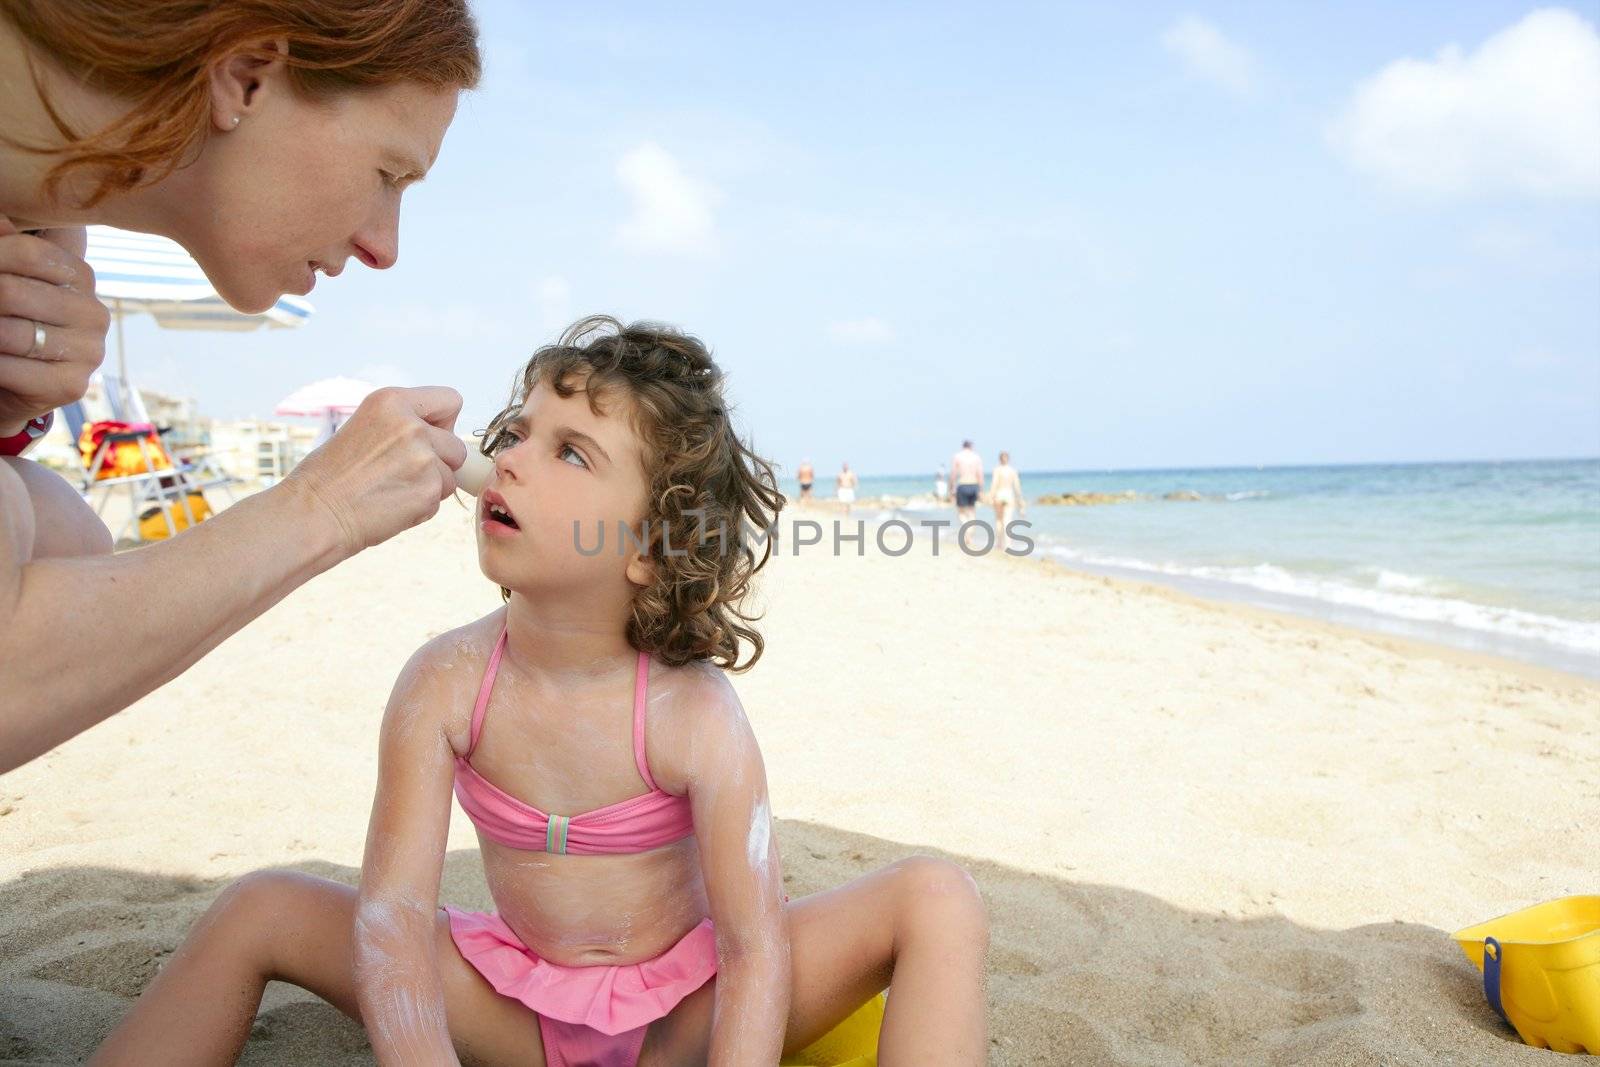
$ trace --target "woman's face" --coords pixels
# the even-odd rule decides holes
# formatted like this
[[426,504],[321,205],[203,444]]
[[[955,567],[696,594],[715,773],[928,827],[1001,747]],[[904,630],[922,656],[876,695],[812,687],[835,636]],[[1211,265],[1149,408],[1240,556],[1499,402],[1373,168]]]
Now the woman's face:
[[[479,500],[476,526],[480,568],[496,584],[536,596],[567,590],[613,590],[622,595],[648,574],[639,564],[635,541],[620,539],[619,522],[638,532],[648,493],[642,440],[632,426],[630,403],[615,395],[603,395],[601,413],[591,411],[588,394],[581,390],[564,399],[541,382],[532,389],[518,420],[505,428],[492,473]],[[509,522],[494,518],[496,508],[509,512]]]
[[270,308],[285,292],[304,296],[315,285],[315,272],[338,275],[352,257],[378,270],[392,266],[399,254],[399,210],[403,191],[431,168],[456,108],[458,92],[406,83],[311,101],[294,90],[280,66],[267,66],[232,79],[221,73],[213,86],[213,130],[196,163],[172,175],[181,202],[173,214],[173,236],[191,252],[221,296],[239,310],[254,313]]

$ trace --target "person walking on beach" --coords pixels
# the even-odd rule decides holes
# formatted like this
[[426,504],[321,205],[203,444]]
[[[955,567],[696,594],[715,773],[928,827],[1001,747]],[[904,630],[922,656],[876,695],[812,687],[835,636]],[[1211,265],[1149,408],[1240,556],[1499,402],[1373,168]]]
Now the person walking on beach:
[[948,481],[945,468],[941,466],[936,473],[935,484],[935,498],[937,503],[942,504],[945,502],[948,496]]
[[[221,4],[206,0],[0,0],[0,634],[0,773],[20,765],[115,713],[178,675],[291,591],[341,561],[430,517],[451,492],[467,450],[453,430],[462,397],[449,388],[384,389],[368,398],[337,435],[281,482],[172,539],[116,556],[106,527],[64,479],[21,456],[48,427],[56,408],[79,400],[104,357],[109,315],[95,296],[93,273],[83,259],[87,224],[103,224],[170,237],[190,252],[222,298],[242,312],[263,312],[286,293],[309,293],[317,273],[337,276],[352,258],[378,270],[396,262],[401,194],[431,168],[462,93],[477,86],[481,67],[476,27],[464,0],[373,0],[357,5],[306,0]],[[129,642],[128,620],[160,620]],[[85,658],[82,650],[113,647],[118,655]]]
[[809,459],[803,459],[797,471],[797,476],[800,492],[800,504],[809,505],[813,499],[814,469]]
[[983,466],[981,458],[974,450],[972,440],[964,440],[961,449],[953,457],[950,465],[955,494],[955,503],[960,521],[969,521],[973,519],[983,484]]
[[[958,532],[963,524],[975,520],[975,511],[983,485],[983,467],[981,458],[973,448],[973,442],[969,439],[963,441],[961,450],[952,457],[951,468],[958,519]],[[964,545],[966,535],[959,534]]]
[[989,495],[995,512],[997,541],[1003,549],[1009,544],[1008,523],[1025,513],[1025,502],[1018,472],[1011,466],[1009,452],[1003,450],[999,455],[999,464],[993,472]]
[[845,505],[845,514],[849,515],[856,496],[856,488],[858,484],[858,477],[850,468],[848,462],[844,462],[837,478],[836,492],[838,501]]

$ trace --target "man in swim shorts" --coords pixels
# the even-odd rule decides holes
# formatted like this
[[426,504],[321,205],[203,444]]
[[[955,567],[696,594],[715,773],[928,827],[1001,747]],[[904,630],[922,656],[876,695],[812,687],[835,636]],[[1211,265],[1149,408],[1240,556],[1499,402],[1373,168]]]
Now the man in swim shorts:
[[981,458],[974,450],[971,440],[964,440],[961,450],[954,455],[951,462],[951,471],[959,522],[971,521],[975,516],[975,510],[983,482],[983,466]]

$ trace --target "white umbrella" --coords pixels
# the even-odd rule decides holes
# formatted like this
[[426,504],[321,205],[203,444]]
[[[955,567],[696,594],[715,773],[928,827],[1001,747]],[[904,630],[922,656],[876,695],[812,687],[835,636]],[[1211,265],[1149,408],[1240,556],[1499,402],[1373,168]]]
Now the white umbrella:
[[319,445],[334,433],[347,415],[353,413],[367,396],[379,387],[367,381],[341,376],[316,381],[301,387],[279,402],[274,411],[276,415],[321,417],[325,420],[323,429],[317,440]]
[[332,413],[349,414],[355,411],[364,399],[379,387],[367,381],[345,377],[334,377],[317,381],[301,387],[279,402],[275,409],[275,414],[297,416],[320,416]]
[[313,314],[313,305],[301,298],[286,295],[264,313],[249,315],[232,310],[218,295],[197,264],[182,247],[169,239],[101,226],[89,226],[87,260],[95,271],[97,296],[112,309],[117,325],[118,369],[126,406],[127,374],[122,320],[126,314],[139,311],[151,313],[162,328],[222,331],[247,331],[259,328],[299,327]]

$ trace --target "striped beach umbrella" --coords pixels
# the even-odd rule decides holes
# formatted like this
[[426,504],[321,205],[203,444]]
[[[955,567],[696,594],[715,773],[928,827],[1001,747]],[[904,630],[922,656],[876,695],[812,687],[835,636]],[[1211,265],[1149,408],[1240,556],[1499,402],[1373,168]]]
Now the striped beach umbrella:
[[218,295],[197,264],[182,247],[169,239],[102,226],[89,226],[87,260],[95,271],[97,295],[111,310],[116,321],[119,377],[126,390],[128,378],[122,320],[128,313],[141,312],[151,314],[162,328],[219,331],[248,331],[260,328],[291,328],[303,325],[314,312],[311,303],[298,297],[284,296],[271,308],[259,314],[243,314],[232,309]]

